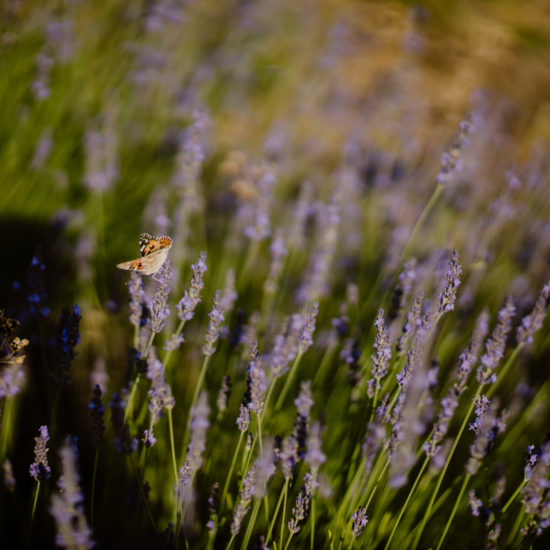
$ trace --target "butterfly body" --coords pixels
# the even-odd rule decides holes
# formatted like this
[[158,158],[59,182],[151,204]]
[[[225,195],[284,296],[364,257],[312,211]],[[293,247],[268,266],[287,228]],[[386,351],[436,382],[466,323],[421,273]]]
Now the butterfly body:
[[154,275],[163,265],[167,258],[169,250],[172,245],[172,239],[166,236],[154,237],[144,232],[140,237],[140,246],[141,258],[121,263],[116,266],[120,269],[134,271],[147,275]]

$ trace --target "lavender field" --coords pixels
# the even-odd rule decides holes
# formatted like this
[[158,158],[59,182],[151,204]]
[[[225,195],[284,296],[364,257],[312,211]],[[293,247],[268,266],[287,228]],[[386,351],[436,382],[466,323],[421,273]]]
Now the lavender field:
[[438,3],[271,0],[30,1],[0,4],[0,227],[4,240],[0,287],[0,548],[141,549],[550,549],[550,303],[550,8],[543,2]]

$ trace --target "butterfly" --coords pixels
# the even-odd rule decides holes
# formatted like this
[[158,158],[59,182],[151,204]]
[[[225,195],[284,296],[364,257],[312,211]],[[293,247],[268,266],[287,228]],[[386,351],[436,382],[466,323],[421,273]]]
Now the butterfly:
[[144,232],[140,237],[140,248],[141,258],[117,264],[117,268],[124,270],[136,271],[148,275],[153,275],[158,272],[166,260],[170,249],[172,245],[172,239],[167,236],[154,237]]

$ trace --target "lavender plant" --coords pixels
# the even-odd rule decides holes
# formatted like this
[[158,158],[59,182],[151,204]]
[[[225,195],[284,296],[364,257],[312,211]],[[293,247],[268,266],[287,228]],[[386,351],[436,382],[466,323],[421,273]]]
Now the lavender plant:
[[[550,546],[548,414],[550,399],[548,326],[550,235],[550,174],[543,108],[532,102],[546,69],[543,40],[545,15],[540,4],[493,3],[482,13],[470,6],[465,17],[432,9],[384,3],[276,2],[233,3],[158,1],[136,4],[113,0],[105,5],[62,1],[54,10],[40,3],[9,3],[0,8],[1,205],[5,249],[0,294],[0,451],[6,490],[0,493],[2,547],[233,548],[319,549],[364,548],[545,548]],[[172,245],[159,256],[155,238],[126,272],[115,268],[141,231],[170,235]],[[494,92],[473,90],[490,73]],[[500,80],[494,59],[506,69]]]

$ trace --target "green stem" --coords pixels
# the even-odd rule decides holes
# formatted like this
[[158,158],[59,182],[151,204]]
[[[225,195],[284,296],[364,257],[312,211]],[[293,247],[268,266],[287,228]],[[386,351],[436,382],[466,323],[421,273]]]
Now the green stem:
[[501,511],[503,515],[513,503],[521,491],[528,481],[525,477],[524,479],[517,488],[511,496],[503,507]]
[[275,510],[272,520],[269,527],[266,539],[266,544],[268,544],[271,538],[271,535],[273,531],[276,519],[278,515],[284,496],[288,490],[289,479],[285,479],[285,482],[280,494]]
[[385,546],[385,550],[389,548],[394,535],[406,509],[423,474],[429,462],[429,457],[426,457],[419,472],[418,473],[412,487],[411,488],[405,502],[402,507],[400,512],[395,522],[389,538]]
[[238,443],[234,453],[232,461],[224,486],[220,502],[220,513],[224,506],[225,506],[226,498],[230,481],[235,467],[237,457],[239,453],[241,445],[243,440],[244,432],[240,432]]
[[440,550],[446,535],[453,520],[459,505],[462,498],[467,485],[470,479],[470,474],[466,474],[463,481],[459,494],[454,504],[453,508],[445,526],[445,527],[438,544],[436,550]]
[[169,430],[170,441],[172,460],[173,472],[175,477],[175,481],[176,487],[179,487],[179,482],[175,450],[174,435],[172,413],[172,409],[168,409],[168,415],[167,413],[168,418]]
[[297,371],[297,367],[303,354],[299,352],[294,362],[286,379],[282,390],[280,393],[275,405],[275,411],[278,411],[281,407],[287,394],[291,384]]
[[419,231],[427,217],[431,212],[436,204],[444,188],[443,183],[437,183],[436,187],[433,193],[414,226],[401,255],[401,260],[404,261],[407,257]]
[[440,473],[434,490],[431,497],[414,541],[413,544],[413,550],[417,548],[421,536],[426,523],[430,516],[432,508],[451,460],[470,417],[474,409],[476,400],[480,396],[483,386],[478,384],[478,387],[466,414],[448,455],[444,465]]
[[257,517],[259,508],[261,504],[261,500],[257,499],[255,501],[253,510],[247,528],[244,539],[242,544],[242,548],[248,548],[248,544],[251,537],[252,533]]
[[315,495],[312,496],[311,505],[311,519],[310,540],[310,550],[314,550],[315,525],[315,514],[316,510],[315,503]]
[[137,468],[131,454],[127,456],[129,456],[130,460],[136,479],[141,495],[143,499],[144,503],[149,519],[154,530],[156,530],[156,525],[149,506],[149,503],[144,491],[142,482],[138,474]]
[[35,514],[37,503],[40,486],[40,481],[37,481],[33,503],[31,515],[31,527],[33,522]]
[[283,507],[282,512],[282,518],[279,539],[279,548],[282,548],[283,539],[285,523],[286,509],[287,504],[288,486],[288,482],[286,482],[284,488],[283,502],[282,507]]
[[292,538],[294,533],[292,532],[290,532],[289,536],[285,545],[284,550],[287,550]]
[[95,509],[95,496],[96,484],[98,464],[99,451],[99,447],[96,447],[94,462],[92,482],[91,501],[91,517],[90,522],[92,530],[94,525]]

